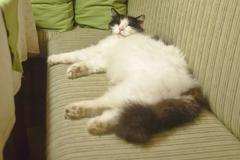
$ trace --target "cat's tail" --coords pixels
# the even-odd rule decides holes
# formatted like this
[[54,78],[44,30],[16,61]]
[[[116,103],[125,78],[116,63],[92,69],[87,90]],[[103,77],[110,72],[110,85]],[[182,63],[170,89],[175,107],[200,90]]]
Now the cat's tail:
[[196,117],[197,117],[201,110],[202,106],[207,105],[205,100],[200,89],[199,88],[195,88],[188,91],[182,94],[179,98],[169,99],[164,100],[157,104],[156,105],[150,106],[139,104],[132,104],[128,107],[125,108],[119,118],[119,122],[116,128],[115,132],[117,136],[124,139],[129,142],[138,143],[144,143],[148,141],[152,136],[152,135],[161,131],[167,129],[174,127],[186,122],[192,121]]

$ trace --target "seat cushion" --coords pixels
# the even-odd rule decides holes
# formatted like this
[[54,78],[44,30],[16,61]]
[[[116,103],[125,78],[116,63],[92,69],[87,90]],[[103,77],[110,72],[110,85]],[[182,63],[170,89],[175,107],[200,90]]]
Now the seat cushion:
[[[47,160],[90,160],[95,159],[102,160],[125,159],[129,160],[134,159],[166,159],[170,160],[205,159],[220,159],[224,160],[229,159],[240,159],[240,143],[224,126],[213,114],[205,109],[200,116],[194,122],[160,133],[153,138],[149,144],[143,145],[136,145],[128,143],[118,138],[112,134],[100,136],[93,136],[88,133],[86,127],[87,118],[73,121],[64,119],[64,107],[68,104],[76,101],[92,99],[101,95],[106,91],[108,82],[105,74],[97,74],[72,80],[67,79],[65,75],[68,65],[59,64],[48,68],[47,108]],[[48,47],[49,54],[55,54],[82,48],[95,43],[110,33],[91,29],[83,29],[77,28],[69,32],[54,34],[56,33],[48,33],[49,36]]]

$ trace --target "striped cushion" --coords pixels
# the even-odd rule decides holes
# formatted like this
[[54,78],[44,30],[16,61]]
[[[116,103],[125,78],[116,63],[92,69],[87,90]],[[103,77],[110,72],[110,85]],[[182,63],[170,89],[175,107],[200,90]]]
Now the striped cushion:
[[201,83],[203,87],[204,93],[209,99],[212,110],[223,123],[240,139],[240,55],[240,0],[147,0],[129,0],[129,8],[128,13],[132,15],[146,14],[146,19],[145,28],[148,33],[157,34],[167,42],[175,44],[181,48],[185,54],[194,73]]
[[[89,135],[86,129],[86,125],[87,119],[72,121],[64,119],[64,106],[72,102],[81,100],[92,99],[99,96],[105,92],[107,87],[107,80],[105,74],[98,74],[80,78],[75,80],[68,80],[65,75],[67,65],[56,65],[48,68],[47,119],[47,159],[50,160],[112,160],[119,159],[123,160],[140,159],[169,159],[167,160],[214,159],[222,160],[231,159],[240,159],[240,143],[218,120],[215,116],[208,111],[204,111],[196,121],[174,129],[159,134],[154,137],[150,144],[142,145],[135,145],[127,143],[113,135],[95,136]],[[107,32],[90,29],[82,29],[78,28],[72,31],[60,34],[48,33],[48,50],[50,54],[64,52],[81,48],[95,43],[109,33]]]

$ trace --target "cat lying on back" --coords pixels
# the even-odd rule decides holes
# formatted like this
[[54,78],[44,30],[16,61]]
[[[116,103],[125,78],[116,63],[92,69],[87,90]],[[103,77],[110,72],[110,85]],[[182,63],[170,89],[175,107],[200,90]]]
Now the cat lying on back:
[[160,40],[156,40],[142,33],[143,31],[142,24],[144,20],[145,16],[141,15],[137,17],[125,16],[121,15],[114,9],[112,9],[112,19],[109,25],[113,34],[102,40],[96,45],[72,52],[52,55],[48,58],[49,65],[53,65],[63,63],[67,64],[72,63],[67,70],[67,77],[71,79],[96,73],[106,72],[110,82],[112,85],[106,93],[97,99],[77,102],[67,105],[65,109],[65,117],[68,119],[78,119],[88,117],[93,117],[88,121],[87,128],[90,133],[96,135],[109,133],[113,132],[118,136],[130,142],[139,143],[147,142],[154,134],[164,130],[192,120],[199,114],[203,105],[203,97],[197,80],[192,77],[188,70],[186,62],[179,49],[172,45],[166,45]]

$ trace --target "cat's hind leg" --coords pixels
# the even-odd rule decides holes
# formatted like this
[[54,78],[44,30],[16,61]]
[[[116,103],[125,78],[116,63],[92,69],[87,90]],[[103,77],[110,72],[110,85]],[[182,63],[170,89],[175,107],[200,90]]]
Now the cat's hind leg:
[[118,123],[120,113],[121,115],[121,110],[120,108],[116,108],[114,109],[105,111],[102,115],[92,118],[88,121],[87,126],[88,132],[94,135],[108,134],[109,133],[113,132],[117,125]]
[[125,106],[127,102],[133,100],[134,95],[134,91],[131,90],[126,84],[122,83],[117,85],[112,88],[102,96],[96,99],[92,100],[79,101],[79,102],[72,103],[66,106],[65,111],[65,118],[68,119],[78,119],[88,117],[93,117],[102,114],[104,111],[113,109],[117,108],[121,108]]
[[86,101],[81,101],[73,103],[70,104],[65,107],[65,119],[70,119],[74,120],[75,119],[79,119],[89,117],[93,117],[101,114],[106,110],[108,110],[112,108],[107,105],[105,105],[101,104],[101,102],[97,100],[84,100]]

